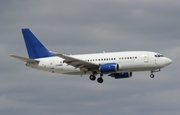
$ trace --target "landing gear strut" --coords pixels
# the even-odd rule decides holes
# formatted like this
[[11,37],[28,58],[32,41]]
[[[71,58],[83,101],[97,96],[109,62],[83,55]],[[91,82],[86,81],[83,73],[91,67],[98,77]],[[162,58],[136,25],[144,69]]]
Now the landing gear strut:
[[152,73],[161,71],[161,69],[155,69],[157,70],[152,70],[150,76],[152,78],[156,77],[155,76],[155,75]]

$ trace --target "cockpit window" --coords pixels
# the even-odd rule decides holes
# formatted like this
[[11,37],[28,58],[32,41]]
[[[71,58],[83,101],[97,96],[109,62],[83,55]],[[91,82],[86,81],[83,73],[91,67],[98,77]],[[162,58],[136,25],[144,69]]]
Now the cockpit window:
[[156,57],[165,57],[161,54],[156,54],[158,55],[153,55]]

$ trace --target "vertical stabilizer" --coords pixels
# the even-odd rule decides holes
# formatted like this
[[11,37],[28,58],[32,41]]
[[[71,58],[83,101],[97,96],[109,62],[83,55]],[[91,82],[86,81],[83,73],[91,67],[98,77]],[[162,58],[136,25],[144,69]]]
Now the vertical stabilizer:
[[28,54],[30,59],[34,59],[38,58],[49,57],[56,55],[55,54],[50,52],[38,39],[29,29],[22,29],[22,32],[24,39]]

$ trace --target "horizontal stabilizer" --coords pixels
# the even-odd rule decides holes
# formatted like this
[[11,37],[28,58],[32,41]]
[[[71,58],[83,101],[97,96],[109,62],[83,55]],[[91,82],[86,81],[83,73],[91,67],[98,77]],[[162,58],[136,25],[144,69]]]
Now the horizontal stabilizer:
[[10,56],[24,62],[32,62],[30,63],[35,62],[40,62],[38,60],[30,59],[28,58],[15,55],[8,55]]

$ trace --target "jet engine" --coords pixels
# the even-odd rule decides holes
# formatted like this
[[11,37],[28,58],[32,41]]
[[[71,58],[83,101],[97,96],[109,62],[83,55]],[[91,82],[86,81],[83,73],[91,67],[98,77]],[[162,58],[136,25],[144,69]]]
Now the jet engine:
[[117,79],[128,78],[132,77],[132,72],[122,72],[120,73],[112,73],[107,76],[115,77],[113,78]]
[[116,63],[106,63],[108,64],[104,64],[100,65],[99,70],[100,72],[104,74],[108,73],[117,72],[119,69],[119,65]]

